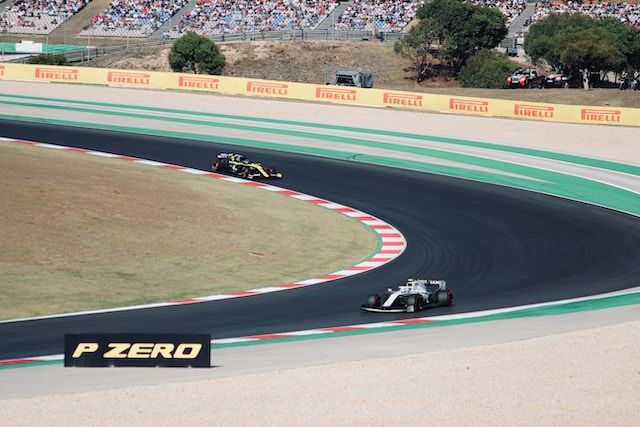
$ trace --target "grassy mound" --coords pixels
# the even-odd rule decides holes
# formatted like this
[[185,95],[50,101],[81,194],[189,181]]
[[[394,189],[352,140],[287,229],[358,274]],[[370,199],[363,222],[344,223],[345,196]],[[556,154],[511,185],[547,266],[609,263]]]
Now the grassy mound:
[[369,254],[376,247],[376,239],[363,225],[349,218],[295,199],[209,178],[75,153],[5,143],[0,146],[0,237],[0,319],[172,300],[270,286],[321,275],[349,266]]

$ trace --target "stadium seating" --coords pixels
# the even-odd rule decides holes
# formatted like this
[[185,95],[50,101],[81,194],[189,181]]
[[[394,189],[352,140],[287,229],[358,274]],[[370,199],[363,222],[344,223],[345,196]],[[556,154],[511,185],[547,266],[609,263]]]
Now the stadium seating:
[[513,22],[522,12],[525,8],[526,4],[524,0],[510,0],[506,1],[492,0],[468,0],[468,2],[476,5],[480,5],[497,8],[506,18],[506,24],[509,28]]
[[6,8],[0,16],[0,33],[33,34],[48,34],[86,6],[91,0],[16,0],[11,6]]
[[338,19],[335,27],[340,30],[351,30],[387,32],[397,32],[402,30],[415,16],[417,10],[424,2],[423,0],[417,1],[387,0],[354,0],[350,6],[344,11]]
[[80,36],[121,37],[147,37],[172,17],[176,13],[185,6],[188,0],[113,0],[105,11],[94,17],[91,26],[82,32]]
[[564,3],[555,1],[542,3],[537,6],[535,14],[532,16],[531,23],[538,21],[550,14],[556,13],[583,14],[595,18],[602,19],[610,17],[616,18],[624,23],[635,26],[640,30],[640,6],[636,3],[629,3],[623,2],[621,3],[607,2],[587,4],[582,4],[571,1]]
[[[382,32],[395,32],[402,31],[414,18],[418,9],[424,4],[424,0],[415,1],[391,0],[354,0],[338,19],[336,28],[342,30],[362,30]],[[496,0],[468,0],[469,3],[498,8],[507,18],[508,27],[524,9],[525,5],[523,0],[500,1]]]
[[278,31],[298,29],[315,29],[318,25],[336,6],[335,1],[325,0],[266,0],[262,1],[250,0],[199,0],[195,8],[185,14],[170,34],[174,37],[189,31],[193,31],[200,34],[209,35],[263,31]]
[[[189,30],[206,35],[308,29],[315,29],[337,6],[336,0],[198,0],[194,8],[186,12],[169,33],[171,37],[178,37]],[[189,0],[113,0],[106,10],[93,18],[92,25],[80,34],[87,36],[147,37],[184,7]],[[424,0],[352,0],[344,11],[335,21],[335,29],[343,30],[387,32],[401,32],[415,17],[417,9],[424,4]],[[0,33],[47,34],[86,6],[92,0],[17,0],[0,15]],[[528,23],[536,22],[551,13],[581,13],[597,18],[613,17],[640,28],[640,6],[634,3],[617,3],[609,2],[585,4],[570,1],[565,3],[547,1],[538,5],[534,14]],[[498,8],[507,18],[507,26],[525,9],[524,0],[466,0],[473,4]]]

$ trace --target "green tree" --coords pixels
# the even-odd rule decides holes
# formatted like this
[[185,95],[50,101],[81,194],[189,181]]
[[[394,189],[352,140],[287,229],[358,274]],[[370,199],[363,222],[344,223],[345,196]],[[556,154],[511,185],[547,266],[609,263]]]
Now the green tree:
[[459,77],[460,82],[463,87],[486,88],[505,88],[506,84],[506,79],[516,68],[513,62],[504,54],[499,53],[494,50],[481,50],[469,58],[466,63],[461,69]]
[[421,19],[419,23],[411,28],[404,37],[397,41],[394,46],[394,51],[409,58],[413,65],[417,73],[417,78],[418,82],[428,78],[433,65],[432,60],[434,56],[440,48],[442,33],[442,28],[432,19]]
[[41,54],[34,57],[29,58],[27,61],[28,64],[56,65],[70,65],[67,59],[64,55],[58,54]]
[[531,26],[525,40],[524,48],[535,63],[544,60],[555,69],[567,73],[577,73],[584,68],[596,71],[619,71],[624,68],[631,54],[634,35],[637,31],[614,19],[599,20],[583,15],[553,14]]
[[490,49],[496,47],[507,34],[506,19],[497,9],[481,6],[472,5],[459,0],[434,0],[421,7],[416,15],[421,19],[433,19],[442,29],[442,33],[448,53],[452,56],[458,67],[462,66],[470,56],[482,49]]
[[640,70],[640,31],[636,31],[632,36],[629,44],[629,48],[627,56],[627,62],[629,67],[635,70]]
[[187,71],[202,74],[220,74],[226,63],[226,58],[219,50],[217,46],[209,39],[193,32],[189,32],[176,40],[173,45],[169,54],[169,64],[173,71],[180,72]]

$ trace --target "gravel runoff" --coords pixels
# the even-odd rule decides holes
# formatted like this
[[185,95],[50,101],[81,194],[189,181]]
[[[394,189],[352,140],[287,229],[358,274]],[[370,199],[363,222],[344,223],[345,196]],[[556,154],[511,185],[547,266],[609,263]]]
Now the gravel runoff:
[[[612,425],[636,425],[640,411],[640,320],[617,325],[506,343],[390,357],[365,360],[174,384],[168,384],[0,401],[0,419],[9,425],[57,425],[174,424],[176,420],[198,424],[269,425],[342,425],[430,423],[441,425],[513,424]],[[153,91],[147,91],[54,85],[33,84],[0,82],[0,92],[67,97],[81,99],[131,103],[269,117],[326,122],[485,140],[638,163],[638,129],[533,122],[417,113],[245,99],[166,93],[160,98]]]
[[160,385],[0,401],[0,416],[9,426],[60,425],[173,425],[178,422],[196,425],[407,425],[566,425],[593,426],[637,425],[640,402],[640,321],[610,326],[499,344],[331,364],[248,375]]

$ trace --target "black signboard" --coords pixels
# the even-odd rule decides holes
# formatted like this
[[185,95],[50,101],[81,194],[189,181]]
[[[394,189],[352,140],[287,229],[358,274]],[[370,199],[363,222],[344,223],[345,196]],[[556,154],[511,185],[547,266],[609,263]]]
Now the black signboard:
[[65,334],[65,350],[64,367],[207,367],[211,367],[210,354],[210,346],[211,336],[207,334],[125,334],[121,333],[113,334]]

